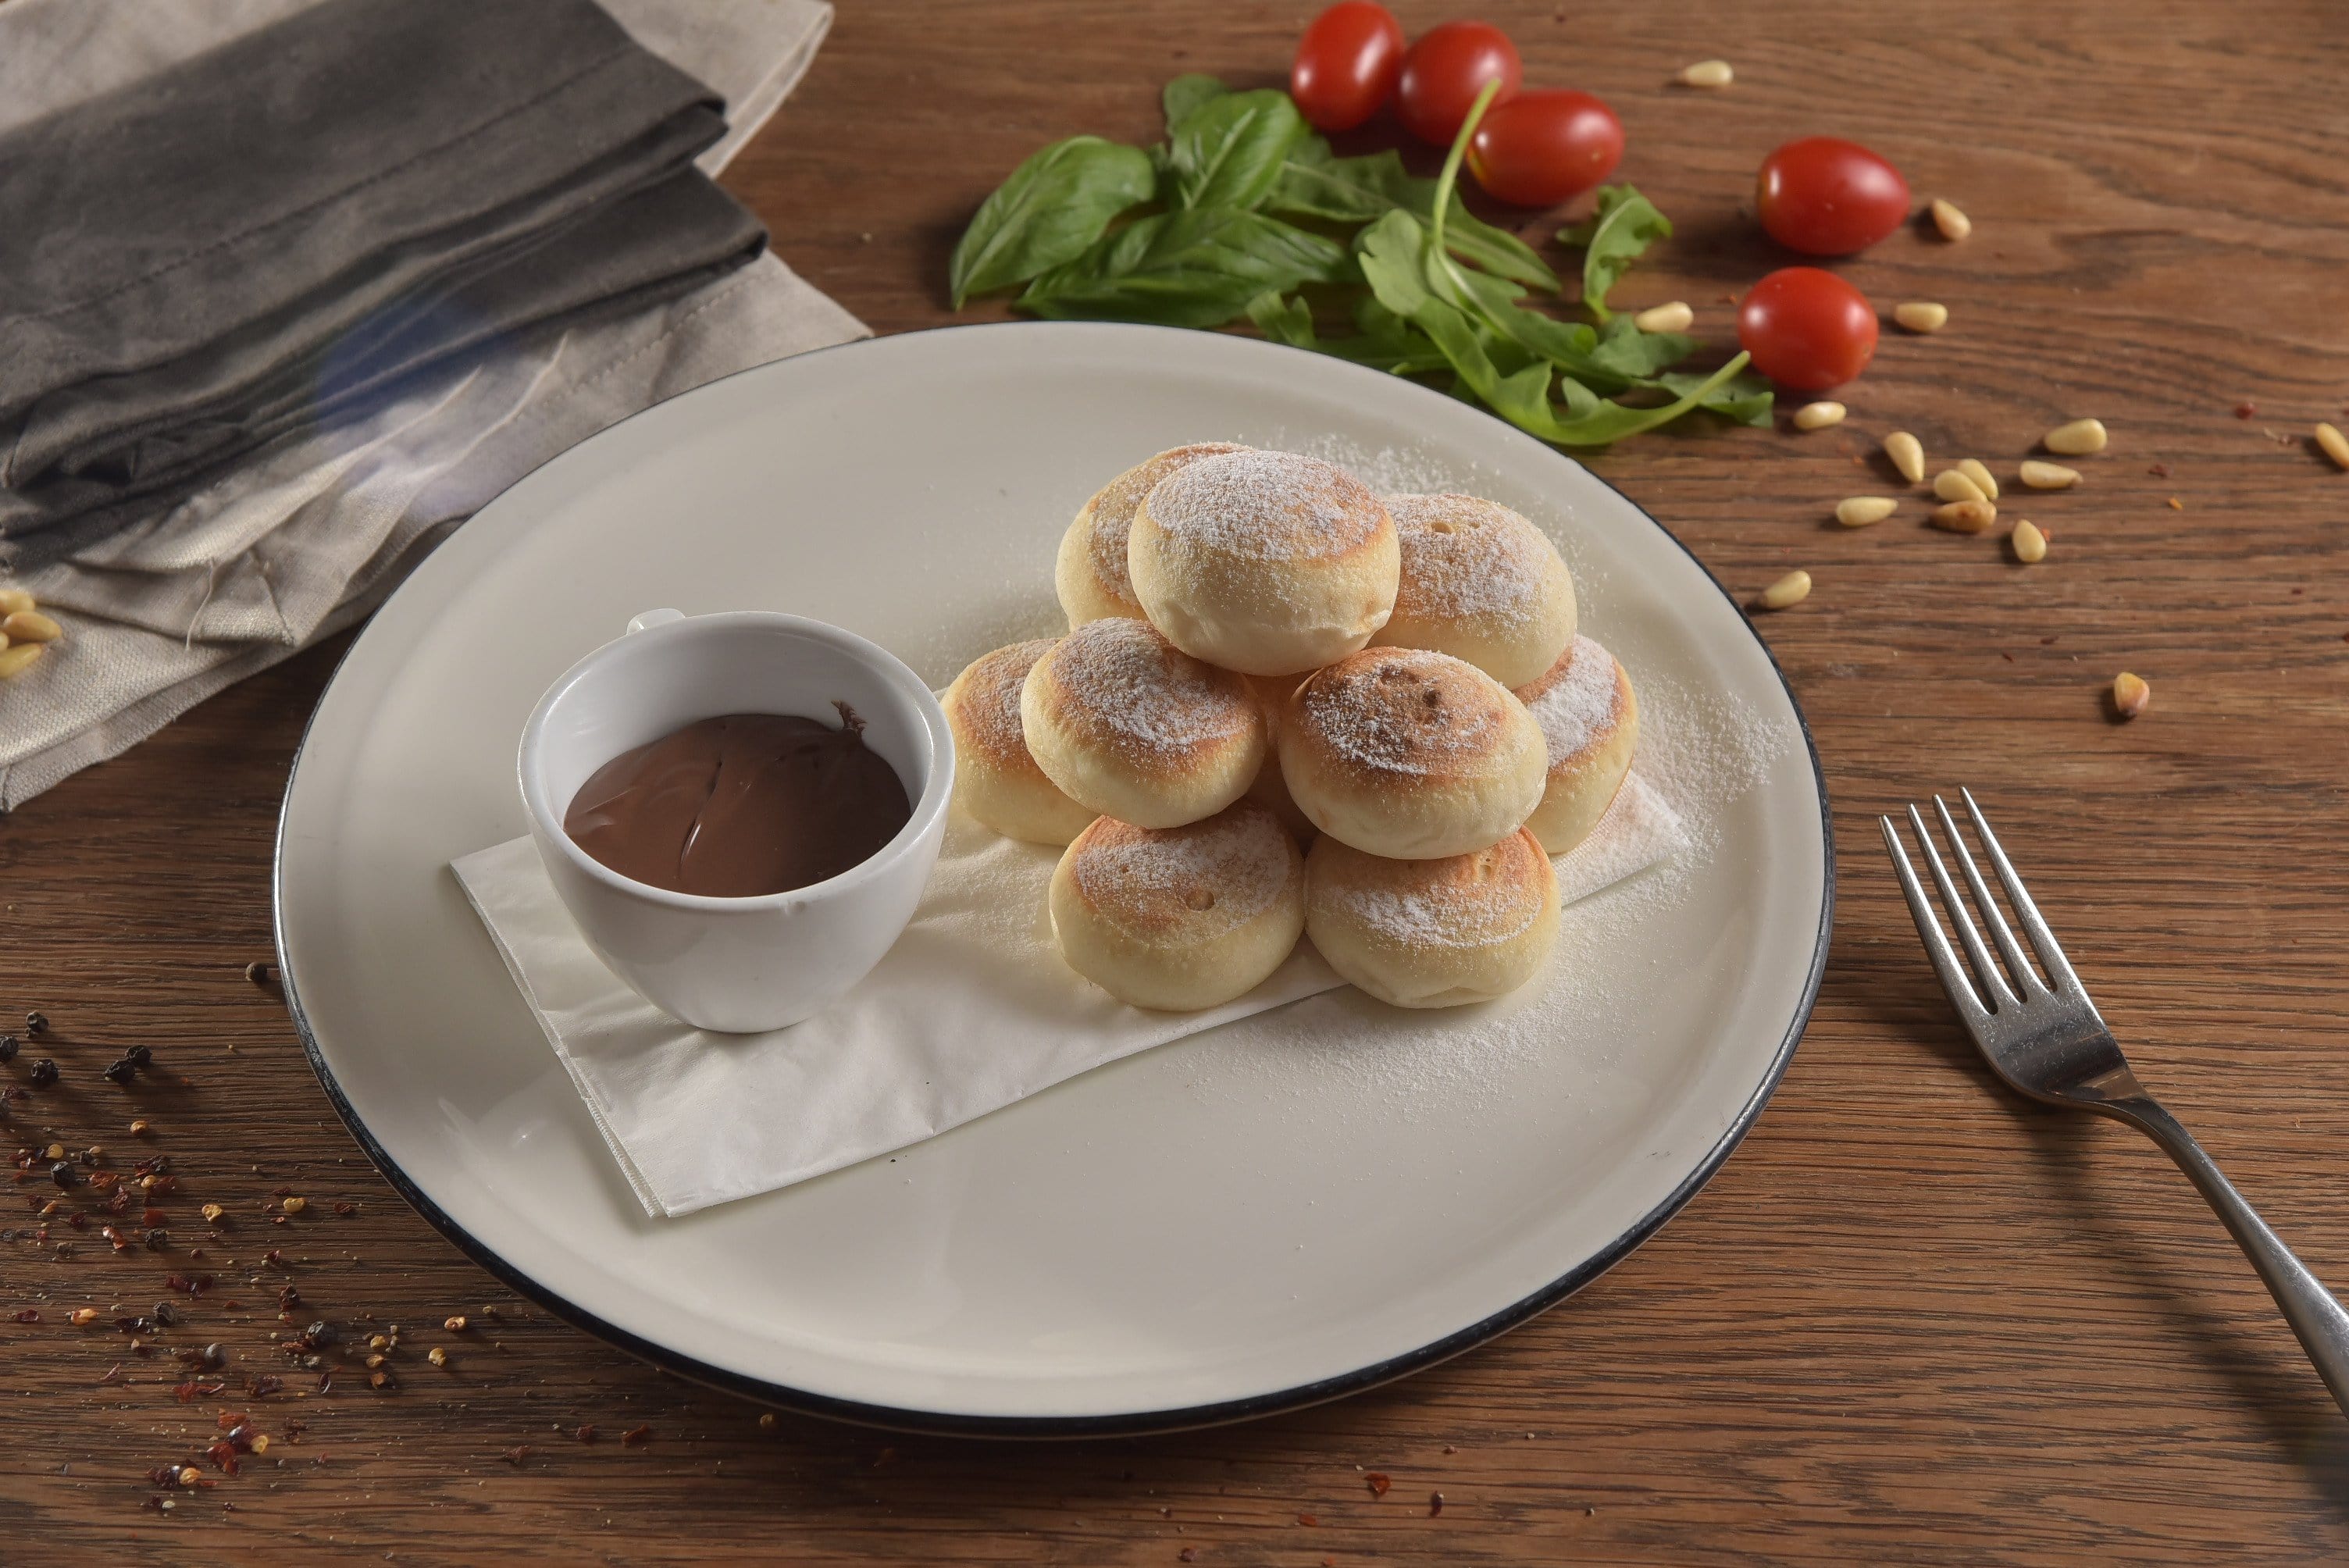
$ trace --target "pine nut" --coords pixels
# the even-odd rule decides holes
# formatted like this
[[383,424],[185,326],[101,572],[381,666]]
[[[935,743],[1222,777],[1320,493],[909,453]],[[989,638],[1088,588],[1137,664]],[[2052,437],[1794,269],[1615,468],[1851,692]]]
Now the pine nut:
[[39,643],[27,643],[11,646],[0,653],[0,679],[11,678],[19,675],[40,657],[47,645]]
[[1971,221],[1963,211],[1946,200],[1936,198],[1930,204],[1930,212],[1934,225],[1944,239],[1952,242],[1964,241],[1971,232]]
[[1890,516],[1897,508],[1897,501],[1891,498],[1866,496],[1855,496],[1840,501],[1835,511],[1836,520],[1847,528],[1857,528],[1877,523]]
[[1906,431],[1896,431],[1885,437],[1883,445],[1887,454],[1903,478],[1911,483],[1922,482],[1924,476],[1924,452],[1919,438]]
[[36,602],[31,593],[20,589],[0,588],[0,618],[14,613],[36,609]]
[[2065,490],[2077,483],[2082,476],[2076,470],[2061,465],[2028,459],[2020,464],[2019,478],[2025,486],[2033,490]]
[[2349,439],[2339,428],[2329,423],[2320,421],[2315,428],[2315,439],[2318,446],[2336,465],[2349,470]]
[[1994,501],[1999,499],[2000,490],[1994,477],[1986,465],[1977,459],[1966,458],[1959,460],[1956,466],[1982,490],[1985,499]]
[[1684,302],[1674,301],[1639,312],[1633,315],[1633,323],[1640,331],[1650,333],[1678,333],[1686,331],[1693,323],[1693,309]]
[[57,641],[62,636],[62,629],[55,620],[35,610],[17,610],[0,620],[0,633],[5,633],[12,643],[37,644]]
[[1797,409],[1792,417],[1792,422],[1797,429],[1810,431],[1839,425],[1846,418],[1848,410],[1841,402],[1827,400],[1809,403]]
[[1764,590],[1758,601],[1760,607],[1770,610],[1784,610],[1802,602],[1811,592],[1812,580],[1807,571],[1796,570],[1785,574]]
[[2112,695],[2116,710],[2122,718],[2134,718],[2145,710],[2150,700],[2149,684],[2132,673],[2123,672],[2115,678],[2112,687]]
[[1983,531],[1995,521],[1995,508],[1985,500],[1961,500],[1935,509],[1930,517],[1934,526],[1951,531],[1972,534]]
[[2050,452],[2059,455],[2088,455],[2102,451],[2106,445],[2107,433],[2101,422],[2094,418],[2073,420],[2052,429],[2043,438],[2043,443]]
[[1680,80],[1685,85],[1697,88],[1716,88],[1728,87],[1733,81],[1733,71],[1729,62],[1715,59],[1699,62],[1686,67],[1680,74]]
[[1932,302],[1909,301],[1895,304],[1894,319],[1903,328],[1917,334],[1930,334],[1939,330],[1948,323],[1949,312],[1945,305]]
[[1987,500],[1991,498],[1971,477],[1959,468],[1943,469],[1935,478],[1932,490],[1938,498],[1944,501]]
[[2017,521],[2010,536],[2010,542],[2017,559],[2025,563],[2035,563],[2044,559],[2048,547],[2044,534],[2027,519]]

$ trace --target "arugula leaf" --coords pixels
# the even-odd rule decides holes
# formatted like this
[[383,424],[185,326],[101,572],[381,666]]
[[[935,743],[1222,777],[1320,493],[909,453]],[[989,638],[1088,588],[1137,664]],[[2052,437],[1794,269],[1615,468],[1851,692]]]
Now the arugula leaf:
[[[1373,318],[1365,311],[1357,311],[1357,332],[1349,337],[1323,338],[1317,333],[1309,309],[1301,298],[1288,298],[1271,290],[1250,301],[1247,315],[1267,339],[1397,374],[1406,375],[1447,368],[1450,363],[1424,335],[1389,312]],[[1373,299],[1363,304],[1378,310]]]
[[1229,90],[1220,79],[1211,76],[1195,73],[1177,77],[1169,81],[1162,92],[1162,103],[1168,137],[1173,137],[1181,122],[1194,110],[1210,99],[1226,94]]
[[1597,330],[1590,355],[1593,361],[1611,372],[1635,381],[1647,379],[1686,358],[1698,346],[1696,339],[1682,334],[1641,332],[1630,318],[1615,317]]
[[1664,372],[1651,384],[1682,397],[1695,389],[1701,392],[1699,406],[1744,425],[1768,428],[1772,421],[1775,391],[1769,379],[1748,369],[1715,385],[1705,387],[1706,377],[1695,372]]
[[[1352,158],[1335,158],[1325,139],[1316,134],[1293,148],[1263,206],[1268,211],[1340,223],[1365,223],[1398,209],[1426,221],[1433,220],[1436,180],[1411,176],[1394,150]],[[1556,292],[1560,285],[1554,273],[1531,248],[1512,234],[1475,218],[1454,193],[1447,215],[1447,243],[1452,253],[1490,273],[1526,285]]]
[[969,295],[1024,282],[1079,256],[1102,237],[1111,221],[1125,210],[1149,200],[1154,191],[1154,174],[1147,153],[1093,136],[1077,136],[1050,145],[1026,160],[980,207],[955,249],[948,271],[953,307],[959,309]]
[[1288,94],[1269,88],[1210,97],[1191,108],[1172,131],[1173,205],[1181,208],[1255,208],[1278,181],[1289,150],[1311,132]]
[[1585,248],[1583,302],[1599,321],[1607,321],[1606,296],[1630,265],[1657,240],[1672,235],[1671,222],[1631,185],[1601,186],[1592,216],[1558,232],[1560,242]]
[[1306,231],[1240,208],[1216,206],[1146,216],[1101,241],[1082,256],[1037,278],[1017,302],[1022,309],[1050,318],[1112,318],[1192,327],[1214,326],[1237,318],[1266,290],[1286,292],[1306,282],[1340,283],[1355,278],[1355,263],[1341,246]]

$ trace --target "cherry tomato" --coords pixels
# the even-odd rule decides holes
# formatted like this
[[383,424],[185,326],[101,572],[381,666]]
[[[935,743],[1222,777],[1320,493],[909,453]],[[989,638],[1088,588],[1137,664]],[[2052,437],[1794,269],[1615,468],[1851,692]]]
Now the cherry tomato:
[[1560,202],[1599,183],[1616,168],[1624,149],[1624,131],[1617,116],[1599,98],[1578,91],[1553,89],[1525,93],[1490,108],[1475,133],[1465,160],[1481,187],[1499,200],[1525,206],[1545,206]]
[[1399,86],[1398,112],[1407,130],[1423,140],[1447,148],[1456,136],[1478,93],[1488,81],[1501,80],[1498,102],[1515,96],[1522,78],[1522,64],[1514,44],[1498,27],[1479,21],[1451,21],[1433,28],[1412,46],[1404,60]]
[[1756,204],[1764,228],[1781,243],[1806,254],[1834,256],[1853,254],[1887,237],[1907,219],[1911,201],[1909,187],[1896,169],[1876,153],[1856,143],[1834,138],[1810,137],[1786,143],[1771,153],[1760,166]]
[[1739,343],[1751,354],[1754,366],[1784,387],[1804,392],[1822,390],[1856,378],[1871,360],[1879,334],[1876,314],[1861,293],[1837,275],[1815,267],[1796,266],[1773,272],[1753,286],[1739,307]]
[[1356,128],[1371,118],[1393,96],[1402,67],[1406,42],[1400,24],[1385,7],[1370,0],[1342,0],[1319,14],[1301,36],[1292,68],[1290,94],[1305,119],[1319,130],[1336,132]]

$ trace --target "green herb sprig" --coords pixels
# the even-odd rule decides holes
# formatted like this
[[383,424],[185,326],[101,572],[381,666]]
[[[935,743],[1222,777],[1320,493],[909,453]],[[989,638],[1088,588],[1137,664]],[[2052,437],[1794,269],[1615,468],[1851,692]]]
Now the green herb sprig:
[[[1434,180],[1411,176],[1394,150],[1340,159],[1278,89],[1233,92],[1211,76],[1177,77],[1163,92],[1167,140],[1147,150],[1081,136],[1050,145],[1027,160],[982,206],[955,251],[948,282],[957,309],[972,294],[1022,285],[1015,308],[1047,318],[1112,319],[1203,328],[1247,321],[1265,338],[1405,376],[1440,377],[1531,434],[1565,446],[1597,446],[1658,427],[1700,407],[1747,425],[1769,423],[1773,395],[1742,354],[1709,372],[1674,370],[1701,346],[1685,334],[1647,333],[1607,309],[1607,295],[1634,260],[1672,232],[1669,221],[1630,185],[1602,187],[1592,216],[1558,232],[1560,242],[1583,250],[1582,323],[1526,305],[1529,295],[1559,296],[1558,277],[1529,245],[1468,212],[1457,189],[1462,159],[1497,88],[1481,93]],[[1342,321],[1351,330],[1325,335],[1329,321]]]

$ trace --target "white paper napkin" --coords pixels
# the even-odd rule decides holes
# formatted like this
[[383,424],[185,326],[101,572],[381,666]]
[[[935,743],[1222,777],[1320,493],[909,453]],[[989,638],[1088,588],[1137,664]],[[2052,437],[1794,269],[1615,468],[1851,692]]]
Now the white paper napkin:
[[[1002,839],[957,811],[950,816],[940,861],[909,928],[872,974],[831,1010],[794,1026],[756,1035],[696,1031],[659,1012],[608,971],[581,940],[527,836],[460,858],[451,867],[638,1198],[651,1215],[670,1217],[792,1184],[914,1143],[1110,1061],[1342,985],[1307,942],[1257,989],[1224,1006],[1187,1015],[1147,1011],[1119,1003],[1067,967],[1050,930],[1045,892],[1059,851]],[[1687,841],[1671,806],[1634,773],[1588,841],[1555,862],[1562,903],[1578,901],[1663,860]],[[1429,1016],[1396,1010],[1400,1026],[1423,1026]]]

